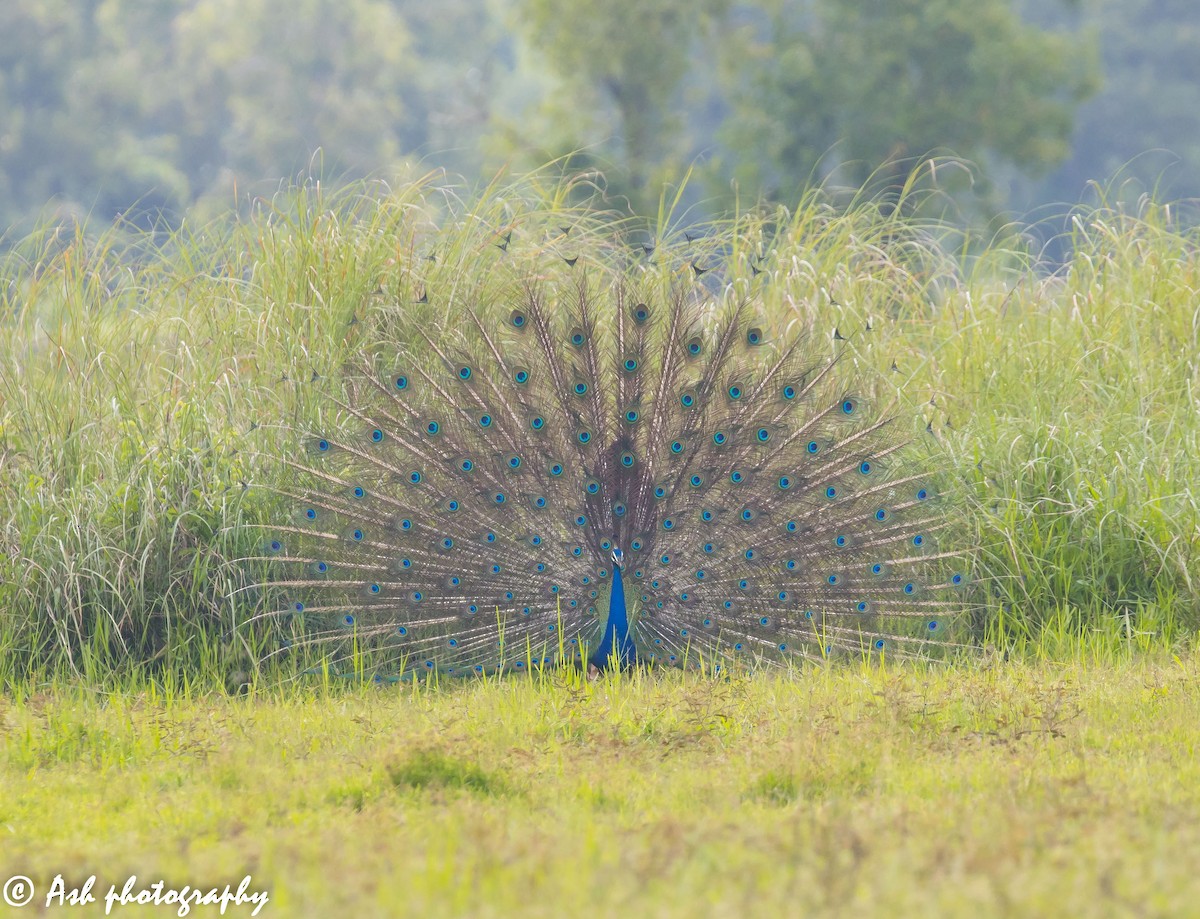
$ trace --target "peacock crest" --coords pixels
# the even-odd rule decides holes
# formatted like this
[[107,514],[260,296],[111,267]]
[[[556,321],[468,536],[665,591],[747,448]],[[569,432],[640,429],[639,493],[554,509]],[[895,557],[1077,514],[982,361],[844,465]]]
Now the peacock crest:
[[751,285],[702,283],[695,263],[668,283],[627,270],[588,270],[569,261],[566,273],[522,273],[504,296],[473,303],[467,293],[448,298],[445,329],[417,328],[421,346],[395,360],[367,360],[357,375],[360,384],[338,403],[344,423],[306,437],[288,466],[294,517],[269,540],[273,594],[286,598],[273,610],[307,643],[325,644],[336,659],[367,647],[392,659],[392,672],[458,675],[522,669],[570,660],[626,665],[636,661],[685,666],[728,660],[822,659],[836,652],[913,655],[942,644],[945,623],[961,609],[964,576],[945,567],[955,554],[939,549],[936,538],[947,522],[926,472],[911,466],[898,427],[844,381],[838,356],[799,323],[786,325],[768,315]]

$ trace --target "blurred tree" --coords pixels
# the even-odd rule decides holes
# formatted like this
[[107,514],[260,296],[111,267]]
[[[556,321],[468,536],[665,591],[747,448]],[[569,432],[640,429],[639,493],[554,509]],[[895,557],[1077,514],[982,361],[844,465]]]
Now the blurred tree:
[[427,156],[434,164],[474,174],[480,167],[482,139],[491,129],[496,112],[503,109],[515,62],[512,53],[513,40],[509,30],[487,0],[440,0],[436,5],[424,0],[390,0],[412,35],[410,46],[421,56],[413,69],[414,83],[406,93],[407,129],[401,139],[407,150]]
[[[608,157],[625,170],[632,195],[637,199],[665,165],[679,155],[683,113],[677,109],[680,87],[694,71],[694,65],[730,4],[730,0],[608,0],[582,8],[573,0],[518,0],[517,8],[528,36],[561,80],[561,91],[543,102],[543,110],[560,130],[546,153],[565,154],[590,141],[590,153]],[[656,190],[649,196],[657,202]]]
[[325,169],[332,174],[362,175],[396,162],[404,152],[401,137],[405,129],[405,96],[417,65],[403,20],[386,0],[199,0],[175,22],[180,72],[189,75],[179,94],[182,110],[218,137],[221,165],[244,178],[291,175],[307,167],[313,151],[322,149]]
[[393,166],[421,139],[423,127],[409,120],[406,99],[411,98],[420,61],[412,49],[403,17],[387,0],[143,0],[5,0],[0,6],[0,227],[38,211],[52,200],[61,212],[177,221],[198,196],[226,190],[234,180],[278,179],[309,167],[313,151],[322,149],[322,169],[329,175],[355,177]]
[[76,200],[82,190],[93,187],[102,161],[97,154],[102,126],[96,116],[80,103],[80,93],[89,89],[85,74],[81,79],[67,62],[86,60],[90,42],[94,39],[93,18],[98,2],[8,0],[0,5],[0,218],[5,226],[19,217],[37,212],[50,201],[67,202]]
[[[744,191],[789,198],[814,176],[859,184],[883,162],[894,162],[881,178],[897,182],[933,150],[959,153],[1031,198],[1076,199],[1088,179],[1103,178],[1148,147],[1170,147],[1185,161],[1171,192],[1197,194],[1200,142],[1196,43],[1200,38],[1200,6],[1192,0],[638,0],[610,0],[584,9],[569,0],[113,0],[0,0],[0,228],[52,205],[61,213],[176,220],[199,200],[228,206],[231,185],[297,174],[321,148],[320,169],[331,178],[394,173],[409,156],[476,176],[481,163],[537,165],[570,152],[569,168],[605,168],[611,191],[625,193],[642,212],[654,209],[661,183],[701,159],[715,185],[737,176]],[[1034,186],[1027,175],[1043,173],[1067,154],[1076,105],[1093,87],[1096,55],[1077,32],[1090,22],[1101,37],[1107,81],[1104,90],[1079,111],[1072,158],[1046,185]],[[1152,185],[1158,165],[1137,171]]]
[[731,114],[722,133],[744,185],[787,197],[814,177],[832,174],[851,185],[859,185],[884,164],[883,178],[902,180],[930,153],[951,151],[987,167],[990,160],[1010,161],[1030,171],[1043,171],[1067,155],[1074,108],[1093,88],[1093,60],[1086,45],[1073,37],[1044,30],[1023,22],[1012,0],[765,0],[748,9],[743,7],[739,26],[724,44],[724,71],[730,88]]

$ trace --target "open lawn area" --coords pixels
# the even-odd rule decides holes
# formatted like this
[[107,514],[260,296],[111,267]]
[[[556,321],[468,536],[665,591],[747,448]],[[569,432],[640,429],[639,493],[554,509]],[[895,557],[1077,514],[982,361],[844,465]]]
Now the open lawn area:
[[[448,686],[295,684],[239,696],[129,688],[107,696],[58,686],[0,700],[0,867],[33,879],[37,892],[26,913],[39,914],[56,873],[70,889],[96,874],[94,905],[45,909],[49,916],[101,915],[110,884],[218,887],[252,876],[251,890],[269,893],[259,916],[502,916],[519,915],[762,916],[1187,916],[1200,911],[1200,653],[1113,661],[864,667],[853,664],[716,681],[677,672],[610,676],[593,683],[559,674]],[[178,906],[116,905],[111,915],[174,915]],[[193,916],[218,915],[212,905],[193,907]],[[227,915],[250,915],[249,905],[230,906]]]

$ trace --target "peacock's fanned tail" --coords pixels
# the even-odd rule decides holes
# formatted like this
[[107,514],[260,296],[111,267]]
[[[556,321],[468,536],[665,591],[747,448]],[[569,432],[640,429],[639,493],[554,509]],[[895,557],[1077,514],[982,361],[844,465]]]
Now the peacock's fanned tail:
[[906,463],[902,440],[887,417],[871,413],[857,394],[839,387],[835,358],[814,358],[810,341],[800,332],[773,337],[749,298],[705,298],[682,286],[665,295],[640,294],[620,281],[596,290],[584,278],[562,290],[530,282],[498,320],[491,312],[455,304],[455,331],[426,339],[427,357],[382,376],[364,368],[367,386],[341,405],[351,433],[314,435],[288,464],[295,518],[268,543],[277,574],[271,586],[288,601],[278,610],[308,643],[325,642],[340,657],[365,649],[388,654],[400,672],[473,673],[593,657],[603,646],[614,579],[613,550],[623,553],[621,576],[637,659],[677,664],[741,657],[751,661],[825,657],[836,650],[918,655],[939,642],[944,623],[961,608],[959,573],[929,581],[941,558],[936,536],[947,522],[922,474]]

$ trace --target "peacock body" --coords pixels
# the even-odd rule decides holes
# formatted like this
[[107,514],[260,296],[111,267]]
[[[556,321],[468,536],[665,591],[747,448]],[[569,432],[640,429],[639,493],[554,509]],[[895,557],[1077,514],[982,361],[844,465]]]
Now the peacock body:
[[945,571],[935,537],[946,521],[923,471],[911,468],[895,425],[839,380],[839,356],[804,331],[772,323],[748,288],[713,291],[692,279],[642,287],[627,273],[590,274],[579,267],[560,277],[522,278],[505,303],[447,305],[452,321],[441,334],[419,329],[424,345],[395,364],[365,367],[356,394],[339,402],[344,423],[309,438],[302,452],[286,461],[295,516],[268,544],[275,564],[271,587],[286,599],[275,609],[307,643],[326,644],[335,660],[368,648],[391,658],[391,673],[456,675],[525,669],[576,659],[601,667],[646,662],[687,666],[737,660],[822,659],[835,652],[920,654],[943,642],[940,632],[962,604],[954,594],[964,575]]

